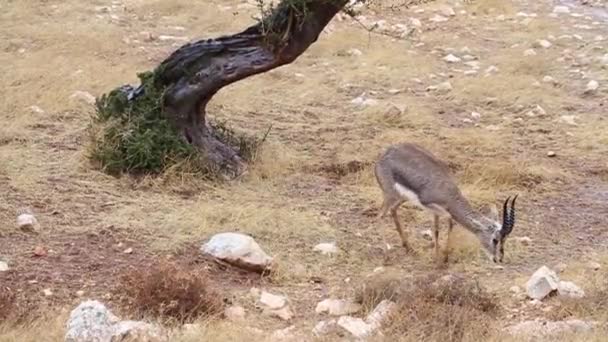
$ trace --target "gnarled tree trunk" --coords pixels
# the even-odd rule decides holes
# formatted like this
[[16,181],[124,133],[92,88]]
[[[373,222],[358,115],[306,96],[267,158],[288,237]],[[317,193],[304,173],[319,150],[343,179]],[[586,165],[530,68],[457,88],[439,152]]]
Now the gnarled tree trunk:
[[[246,169],[246,164],[235,149],[219,139],[206,119],[206,105],[217,91],[225,86],[250,76],[264,72],[292,62],[317,40],[318,36],[334,16],[347,4],[348,0],[284,0],[259,23],[239,33],[214,39],[202,40],[182,46],[161,63],[155,71],[155,82],[158,87],[165,90],[162,106],[163,113],[175,126],[182,138],[202,153],[206,160],[227,171],[230,176],[237,176]],[[128,95],[129,101],[135,101],[145,91],[142,86],[136,89],[130,88]]]

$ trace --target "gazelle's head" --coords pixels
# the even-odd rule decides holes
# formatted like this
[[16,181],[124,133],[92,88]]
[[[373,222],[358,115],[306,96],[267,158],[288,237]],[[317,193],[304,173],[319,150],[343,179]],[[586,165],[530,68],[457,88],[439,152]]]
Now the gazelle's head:
[[514,206],[517,195],[509,203],[510,197],[505,200],[503,207],[502,223],[493,220],[485,229],[481,242],[484,250],[489,258],[494,262],[502,262],[504,255],[504,246],[507,238],[512,231],[515,223],[515,210]]

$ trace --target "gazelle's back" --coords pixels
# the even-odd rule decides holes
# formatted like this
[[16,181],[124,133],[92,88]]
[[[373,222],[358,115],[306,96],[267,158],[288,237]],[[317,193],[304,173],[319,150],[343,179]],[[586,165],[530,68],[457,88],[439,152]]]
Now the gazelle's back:
[[375,175],[387,198],[391,199],[404,198],[424,207],[432,209],[439,207],[447,211],[451,202],[460,198],[461,196],[447,165],[421,146],[411,143],[404,143],[390,146],[380,158],[375,167]]

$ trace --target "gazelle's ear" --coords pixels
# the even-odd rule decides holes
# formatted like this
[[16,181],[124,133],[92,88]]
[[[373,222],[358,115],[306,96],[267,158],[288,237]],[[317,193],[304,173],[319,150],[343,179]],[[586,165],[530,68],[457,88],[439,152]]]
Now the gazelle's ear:
[[498,208],[495,204],[491,204],[489,207],[490,207],[490,212],[493,218],[497,221],[499,220],[499,215]]

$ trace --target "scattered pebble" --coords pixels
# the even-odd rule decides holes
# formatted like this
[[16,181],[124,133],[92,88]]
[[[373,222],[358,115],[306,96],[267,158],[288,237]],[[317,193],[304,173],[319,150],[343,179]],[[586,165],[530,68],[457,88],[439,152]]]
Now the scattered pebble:
[[320,243],[313,247],[313,250],[319,252],[324,255],[329,255],[336,254],[340,251],[339,250],[335,243],[331,242],[333,243]]
[[443,58],[443,60],[449,63],[457,63],[462,61],[462,59],[452,54],[449,54]]
[[555,151],[548,151],[547,153],[547,157],[556,157],[556,155],[557,155]]
[[3,261],[0,261],[0,272],[5,272],[9,270],[9,267],[7,263]]
[[569,7],[565,6],[555,6],[553,9],[553,13],[560,14],[569,14],[570,12],[570,11]]
[[598,90],[599,86],[599,82],[595,80],[591,80],[587,83],[585,91],[586,94],[592,94],[596,92]]

